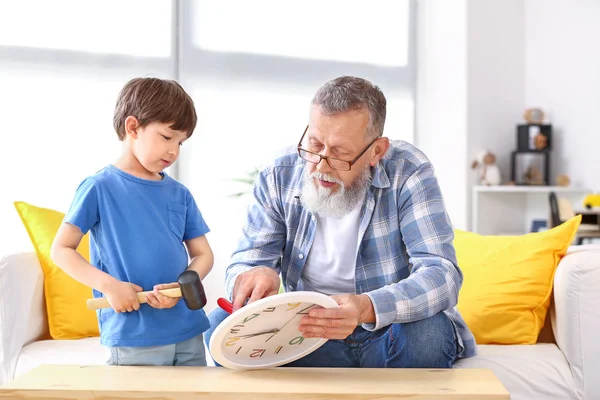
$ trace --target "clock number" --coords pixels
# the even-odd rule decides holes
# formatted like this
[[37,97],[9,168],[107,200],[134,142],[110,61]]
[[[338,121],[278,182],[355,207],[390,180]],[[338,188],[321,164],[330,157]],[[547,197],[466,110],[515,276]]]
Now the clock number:
[[279,354],[279,353],[281,350],[283,346],[279,346],[275,349],[274,354]]
[[243,320],[243,323],[246,323],[251,320],[259,316],[261,314],[255,314],[257,313],[253,314],[247,317]]
[[270,307],[264,310],[262,311],[265,312],[274,312],[276,308],[277,307]]
[[297,303],[288,303],[288,307],[289,306],[291,307],[286,310],[289,311],[300,306],[301,303],[299,302]]
[[240,338],[231,338],[226,342],[226,346],[232,346],[234,345],[236,341],[240,340]]
[[234,325],[230,331],[231,334],[235,334],[239,333],[240,329],[244,327],[244,325],[243,325],[237,324],[239,325]]
[[288,343],[291,345],[299,345],[303,342],[304,338],[303,336],[299,336],[293,339]]
[[251,352],[249,356],[253,358],[257,358],[262,357],[266,350],[267,349],[253,349],[252,354]]
[[306,315],[309,313],[307,312],[306,311],[316,305],[314,304],[311,305],[305,308],[298,312],[296,313],[298,314],[302,314]]

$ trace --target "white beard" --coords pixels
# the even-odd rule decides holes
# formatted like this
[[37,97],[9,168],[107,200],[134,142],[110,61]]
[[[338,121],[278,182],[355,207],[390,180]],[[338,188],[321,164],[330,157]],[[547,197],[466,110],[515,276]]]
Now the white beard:
[[[324,217],[341,218],[346,215],[356,207],[363,200],[367,189],[371,181],[371,172],[369,168],[365,168],[364,172],[357,176],[356,180],[352,186],[346,187],[342,181],[329,175],[316,172],[310,174],[306,171],[305,175],[301,198],[304,207],[313,214],[318,214]],[[314,179],[320,179],[325,181],[337,183],[339,187],[337,192],[333,192],[331,188],[326,188],[316,183]]]

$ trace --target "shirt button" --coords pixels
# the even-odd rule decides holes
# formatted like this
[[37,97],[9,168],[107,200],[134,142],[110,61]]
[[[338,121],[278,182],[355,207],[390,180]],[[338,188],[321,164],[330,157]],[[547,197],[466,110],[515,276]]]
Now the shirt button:
[[299,259],[303,259],[304,257],[304,255],[303,254],[299,254],[298,258],[299,256]]
[[294,288],[293,289],[293,285],[290,284],[289,286],[288,284],[288,290],[292,291]]
[[311,217],[312,221],[315,221],[316,219],[316,218],[314,215]]

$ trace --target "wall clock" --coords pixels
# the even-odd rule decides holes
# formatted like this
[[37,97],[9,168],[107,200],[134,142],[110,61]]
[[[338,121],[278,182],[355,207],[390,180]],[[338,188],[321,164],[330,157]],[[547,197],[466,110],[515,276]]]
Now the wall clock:
[[298,359],[314,351],[324,344],[328,340],[321,338],[304,338],[298,328],[301,318],[314,308],[337,308],[338,304],[329,296],[317,292],[300,291],[279,294],[258,300],[243,307],[230,315],[217,326],[210,339],[209,349],[214,360],[221,365],[233,369],[253,369],[268,368],[283,365]]

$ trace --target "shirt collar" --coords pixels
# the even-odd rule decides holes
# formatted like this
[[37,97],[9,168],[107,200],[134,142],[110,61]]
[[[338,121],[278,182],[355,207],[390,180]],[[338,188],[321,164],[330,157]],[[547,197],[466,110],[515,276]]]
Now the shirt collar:
[[390,181],[388,176],[380,160],[372,169],[372,179],[371,186],[378,188],[386,188],[390,186]]

